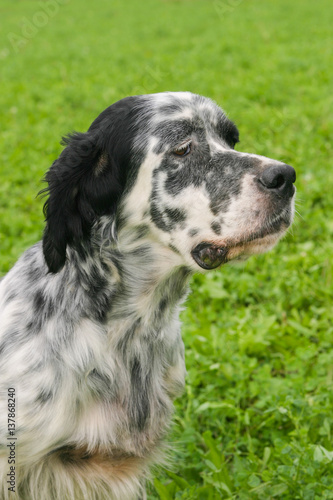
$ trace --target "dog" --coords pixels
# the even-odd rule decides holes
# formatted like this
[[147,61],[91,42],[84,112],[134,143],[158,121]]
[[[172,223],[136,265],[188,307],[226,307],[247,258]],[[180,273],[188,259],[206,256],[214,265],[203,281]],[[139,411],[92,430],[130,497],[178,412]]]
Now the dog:
[[44,207],[46,223],[42,240],[27,250],[0,283],[0,432],[1,499],[10,499],[14,490],[18,500],[130,500],[145,496],[145,482],[151,466],[163,460],[164,442],[173,410],[173,401],[183,390],[185,377],[184,348],[180,332],[179,310],[188,293],[188,282],[193,273],[214,269],[230,261],[244,259],[272,248],[291,224],[294,216],[295,172],[291,166],[262,156],[236,151],[239,134],[235,125],[212,100],[189,92],[167,92],[124,98],[104,110],[85,133],[72,133],[63,140],[65,147],[46,174],[47,187],[41,193],[47,197]]

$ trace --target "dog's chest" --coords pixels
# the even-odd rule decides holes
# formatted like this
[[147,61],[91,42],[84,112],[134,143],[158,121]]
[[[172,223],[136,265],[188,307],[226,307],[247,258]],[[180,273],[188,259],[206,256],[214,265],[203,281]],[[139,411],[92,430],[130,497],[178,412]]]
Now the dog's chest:
[[185,372],[183,343],[180,336],[178,320],[174,320],[158,331],[144,331],[137,321],[128,328],[113,323],[109,344],[98,363],[86,374],[84,396],[82,400],[74,440],[86,443],[88,446],[119,450],[129,453],[139,454],[151,451],[163,436],[168,426],[173,408],[172,399],[183,390]]

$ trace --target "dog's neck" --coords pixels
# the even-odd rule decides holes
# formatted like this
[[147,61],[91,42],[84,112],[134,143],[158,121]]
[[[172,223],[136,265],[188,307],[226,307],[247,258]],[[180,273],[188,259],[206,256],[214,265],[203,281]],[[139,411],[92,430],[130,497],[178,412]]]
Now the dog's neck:
[[135,321],[139,320],[150,327],[165,324],[173,315],[178,305],[186,298],[191,270],[185,266],[180,257],[173,250],[158,243],[140,227],[136,228],[126,227],[119,231],[115,239],[113,232],[113,223],[109,220],[104,220],[94,228],[92,236],[93,260],[90,265],[82,260],[79,264],[81,271],[80,277],[83,288],[92,290],[97,289],[102,297],[104,317],[109,319],[126,318]]

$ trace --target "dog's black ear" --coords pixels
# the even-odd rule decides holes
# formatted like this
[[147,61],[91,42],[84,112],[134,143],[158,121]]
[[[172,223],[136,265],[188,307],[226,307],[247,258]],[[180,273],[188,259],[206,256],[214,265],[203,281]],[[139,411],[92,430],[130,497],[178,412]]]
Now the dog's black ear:
[[124,188],[124,184],[120,168],[108,152],[103,149],[103,140],[99,129],[84,133],[73,133],[62,141],[66,147],[44,177],[49,186],[39,193],[49,195],[44,205],[44,212],[46,219],[46,226],[43,238],[43,250],[45,259],[50,271],[54,273],[60,270],[65,263],[67,245],[79,249],[83,242],[89,239],[91,228],[97,217],[101,215],[114,213],[120,196]]
[[45,259],[50,271],[55,273],[63,267],[66,259],[66,249],[68,245],[79,251],[83,249],[84,243],[89,240],[92,225],[102,215],[115,215],[119,200],[125,188],[128,177],[139,165],[139,156],[134,161],[132,151],[133,141],[141,126],[140,117],[146,107],[144,96],[125,97],[103,111],[94,121],[86,133],[73,133],[63,140],[65,148],[46,174],[45,179],[49,186],[39,193],[49,195],[44,207],[46,223],[43,239],[43,248]]

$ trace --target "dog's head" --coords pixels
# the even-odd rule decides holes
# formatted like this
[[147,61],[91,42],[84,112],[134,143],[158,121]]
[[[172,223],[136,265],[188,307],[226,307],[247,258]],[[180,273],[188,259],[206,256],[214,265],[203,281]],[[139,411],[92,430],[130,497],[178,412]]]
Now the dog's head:
[[293,168],[283,163],[262,156],[235,151],[234,147],[238,140],[238,130],[218,106],[209,99],[189,93],[168,93],[126,98],[107,108],[93,123],[86,134],[74,134],[65,140],[67,146],[46,174],[49,197],[45,205],[47,223],[44,235],[44,254],[50,270],[56,272],[65,264],[67,244],[78,249],[82,241],[90,239],[91,228],[101,216],[108,215],[132,229],[145,227],[146,237],[177,254],[185,265],[194,270],[214,268],[230,260],[265,251],[275,244],[292,222],[294,210],[295,172]]

